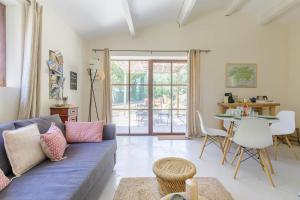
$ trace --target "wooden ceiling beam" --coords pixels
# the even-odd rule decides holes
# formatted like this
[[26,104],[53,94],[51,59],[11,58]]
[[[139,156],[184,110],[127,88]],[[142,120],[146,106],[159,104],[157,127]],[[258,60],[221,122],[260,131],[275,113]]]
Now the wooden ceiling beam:
[[180,26],[185,25],[187,21],[192,12],[193,9],[197,0],[185,0],[181,8],[180,12],[178,16],[177,21],[179,25]]
[[225,16],[229,16],[238,11],[247,3],[251,0],[233,0],[231,4],[228,7],[225,13]]
[[122,5],[124,13],[124,16],[126,20],[130,33],[131,36],[134,37],[136,35],[134,26],[132,16],[130,9],[128,0],[120,0],[122,1]]
[[300,5],[300,0],[282,0],[280,3],[272,7],[263,14],[259,20],[259,24],[263,25],[266,24],[267,24],[279,17],[287,12],[291,9],[299,5]]

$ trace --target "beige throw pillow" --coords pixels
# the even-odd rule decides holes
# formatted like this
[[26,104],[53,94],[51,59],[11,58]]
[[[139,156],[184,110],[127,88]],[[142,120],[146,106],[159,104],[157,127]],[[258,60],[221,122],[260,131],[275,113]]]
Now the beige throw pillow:
[[16,176],[20,176],[41,162],[46,158],[42,150],[40,143],[40,134],[37,125],[33,124],[19,129],[6,131],[3,132],[4,143],[7,155],[9,160],[12,167],[13,172]]

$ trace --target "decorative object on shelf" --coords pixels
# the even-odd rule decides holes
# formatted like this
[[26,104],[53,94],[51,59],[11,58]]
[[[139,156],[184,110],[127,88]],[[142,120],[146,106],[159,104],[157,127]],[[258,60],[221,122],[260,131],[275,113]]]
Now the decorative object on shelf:
[[75,72],[70,71],[70,89],[73,90],[77,90],[77,73]]
[[62,100],[63,100],[63,104],[66,106],[68,103],[68,97],[63,97]]
[[94,87],[95,80],[103,80],[105,77],[103,70],[101,73],[100,66],[100,60],[98,59],[94,59],[89,62],[89,68],[87,69],[89,77],[90,83],[90,93],[89,108],[88,121],[90,122],[92,119],[92,104],[94,100],[94,105],[96,113],[97,119],[99,122],[99,116],[97,104],[95,96]]
[[226,64],[226,87],[229,88],[256,88],[257,86],[257,64],[251,63],[230,63]]
[[234,103],[234,99],[232,93],[225,93],[224,96],[224,103]]
[[63,123],[65,123],[67,121],[76,122],[78,119],[78,106],[72,105],[56,106],[57,105],[50,107],[50,114],[53,115],[58,114],[60,117]]
[[255,97],[251,97],[253,98],[250,98],[250,100],[252,103],[256,103],[256,99],[257,100]]
[[62,52],[49,50],[49,59],[47,62],[49,70],[49,95],[50,99],[55,99],[59,100],[62,99],[63,95],[63,93],[65,78],[63,75],[63,57]]

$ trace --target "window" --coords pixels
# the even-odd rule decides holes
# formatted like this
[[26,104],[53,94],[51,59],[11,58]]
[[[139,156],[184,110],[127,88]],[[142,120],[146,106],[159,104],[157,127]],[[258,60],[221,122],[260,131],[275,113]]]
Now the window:
[[4,5],[0,3],[0,87],[1,87],[5,86],[6,82],[6,44],[6,10]]
[[113,122],[117,124],[117,134],[124,134],[181,134],[185,133],[186,129],[187,97],[187,64],[186,60],[179,61],[175,60],[168,61],[164,60],[112,60],[111,64],[112,92],[112,104]]

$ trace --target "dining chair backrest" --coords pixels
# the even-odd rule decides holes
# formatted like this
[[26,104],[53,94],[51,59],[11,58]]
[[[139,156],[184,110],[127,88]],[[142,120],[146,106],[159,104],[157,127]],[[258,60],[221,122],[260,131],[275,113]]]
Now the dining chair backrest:
[[[239,109],[227,109],[226,112],[227,115],[232,115],[239,114],[240,115],[241,114],[241,110]],[[231,122],[227,120],[224,120],[223,125],[223,126],[227,131],[229,129]]]
[[295,132],[295,112],[293,111],[280,111],[277,115],[278,119],[279,117],[279,122],[273,123],[271,126],[271,130],[273,134],[284,135],[291,134]]
[[201,111],[196,111],[197,113],[200,124],[201,132],[206,135],[207,133],[204,123],[203,118],[200,112]]
[[236,143],[244,147],[250,148],[261,149],[265,148],[272,145],[273,143],[272,136],[268,122],[266,119],[254,118],[245,118],[247,119],[242,119],[238,128],[234,135],[233,140]]

